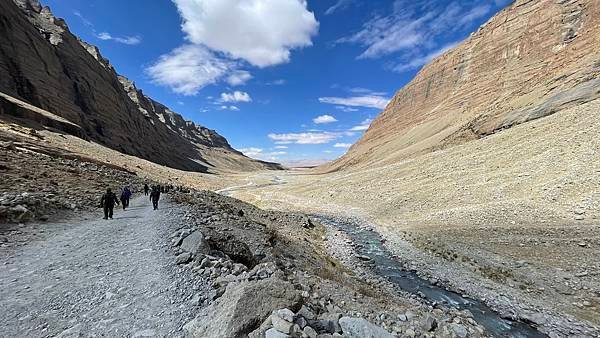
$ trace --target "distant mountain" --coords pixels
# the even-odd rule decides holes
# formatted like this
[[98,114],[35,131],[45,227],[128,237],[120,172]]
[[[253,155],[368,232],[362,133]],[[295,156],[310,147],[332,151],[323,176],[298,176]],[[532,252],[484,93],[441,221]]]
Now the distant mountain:
[[375,119],[366,133],[343,157],[319,169],[326,171],[374,166],[393,163],[427,152],[442,149],[484,137],[522,123],[547,116],[574,105],[579,105],[600,97],[600,0],[517,0],[490,20],[461,44],[426,65],[410,83],[398,91],[385,110]]
[[[82,41],[71,33],[64,20],[54,17],[49,8],[42,6],[38,0],[0,0],[0,92],[54,114],[81,128],[81,137],[98,142],[116,150],[174,168],[193,171],[228,170],[244,171],[262,169],[280,169],[279,165],[250,159],[232,148],[224,137],[214,131],[186,120],[180,115],[145,95],[133,82],[118,74],[108,60],[102,57],[98,48]],[[10,113],[9,100],[0,105],[0,112]]]

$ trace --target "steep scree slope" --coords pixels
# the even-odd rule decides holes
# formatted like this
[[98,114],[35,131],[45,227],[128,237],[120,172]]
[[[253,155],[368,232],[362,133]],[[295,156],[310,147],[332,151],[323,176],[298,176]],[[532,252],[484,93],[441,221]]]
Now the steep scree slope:
[[48,7],[41,6],[38,0],[0,1],[0,91],[8,95],[55,114],[81,127],[85,137],[124,153],[136,156],[178,169],[198,171],[206,171],[213,168],[231,170],[277,169],[278,165],[251,160],[230,147],[226,139],[213,131],[185,120],[161,104],[144,95],[131,81],[119,75],[106,59],[101,56],[97,48],[82,41],[72,34],[63,20],[53,16]]
[[328,171],[351,167],[362,167],[394,163],[418,154],[470,141],[518,124],[549,115],[568,107],[590,101],[600,96],[600,0],[518,0],[493,18],[464,42],[424,67],[410,83],[398,91],[384,111],[377,117],[361,140],[342,158],[320,169]]

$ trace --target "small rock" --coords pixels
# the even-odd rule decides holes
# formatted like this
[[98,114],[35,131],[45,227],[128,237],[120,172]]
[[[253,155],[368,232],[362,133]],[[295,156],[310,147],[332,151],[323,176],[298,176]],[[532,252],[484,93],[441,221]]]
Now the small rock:
[[303,333],[304,335],[309,338],[316,338],[318,334],[317,333],[312,327],[308,326],[306,326],[305,328],[304,326]]
[[184,264],[189,262],[192,258],[192,254],[188,252],[186,252],[181,254],[176,257],[176,264]]
[[393,336],[388,332],[384,329],[371,323],[366,320],[362,318],[343,317],[338,321],[341,327],[344,335],[348,338],[365,338],[369,337],[378,338],[392,338]]
[[280,317],[277,313],[278,312],[274,312],[271,317],[271,321],[273,326],[276,330],[282,333],[289,334],[291,333],[291,330],[294,324]]
[[289,322],[293,322],[294,320],[294,313],[290,310],[286,308],[287,309],[283,309],[279,310],[276,312],[279,317]]
[[422,328],[425,332],[429,332],[435,330],[436,326],[437,328],[437,323],[436,319],[432,316],[430,315],[426,315],[422,323]]
[[465,338],[468,336],[468,332],[466,328],[459,324],[453,323],[448,326],[454,335],[455,336],[461,338]]
[[404,333],[405,338],[406,337],[413,338],[416,336],[416,332],[412,329],[411,328],[407,329]]
[[268,329],[265,333],[265,338],[287,338],[291,337],[290,335],[283,333],[280,332],[274,328],[270,328],[272,329]]

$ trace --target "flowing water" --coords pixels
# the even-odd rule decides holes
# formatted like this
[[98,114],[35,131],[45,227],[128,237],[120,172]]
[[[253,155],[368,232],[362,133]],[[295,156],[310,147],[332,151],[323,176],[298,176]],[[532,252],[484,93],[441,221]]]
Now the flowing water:
[[548,337],[534,327],[522,322],[505,319],[484,304],[480,301],[464,297],[458,293],[433,285],[413,272],[405,271],[400,263],[392,258],[392,254],[386,249],[379,234],[375,232],[360,227],[354,223],[345,221],[335,220],[326,217],[316,216],[322,223],[331,225],[341,230],[349,236],[357,246],[357,253],[371,258],[375,272],[379,275],[385,277],[391,282],[408,292],[414,294],[419,294],[429,301],[448,305],[461,310],[469,310],[473,315],[474,320],[486,328],[489,333],[496,337],[514,337],[518,338],[535,337]]

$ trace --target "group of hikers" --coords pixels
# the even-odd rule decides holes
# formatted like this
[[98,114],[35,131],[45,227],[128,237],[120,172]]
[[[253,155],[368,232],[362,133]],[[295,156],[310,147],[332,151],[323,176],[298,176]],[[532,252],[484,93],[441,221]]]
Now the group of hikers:
[[[126,186],[121,189],[120,199],[109,187],[106,192],[102,197],[100,205],[103,209],[104,213],[104,219],[112,219],[115,205],[122,205],[124,211],[129,207],[130,200],[133,194],[129,186]],[[153,210],[157,210],[161,192],[168,192],[169,185],[165,190],[165,186],[155,185],[150,187],[145,183],[143,188],[145,196],[148,196],[153,206]]]

